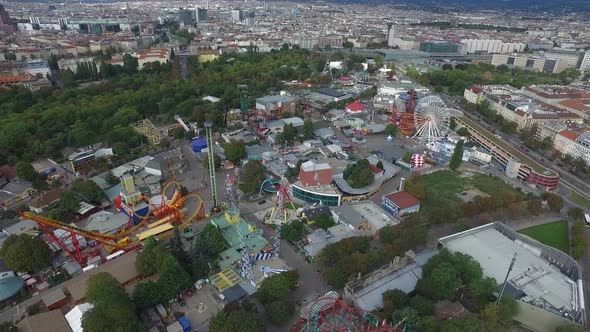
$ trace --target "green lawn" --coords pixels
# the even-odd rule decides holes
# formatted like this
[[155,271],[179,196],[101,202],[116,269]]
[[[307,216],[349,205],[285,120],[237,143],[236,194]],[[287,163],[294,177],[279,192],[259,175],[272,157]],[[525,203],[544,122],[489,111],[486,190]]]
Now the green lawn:
[[590,209],[590,199],[587,198],[577,193],[572,191],[572,192],[569,198],[576,203],[583,207],[587,209]]
[[515,191],[515,188],[508,184],[500,178],[496,176],[491,176],[480,174],[475,174],[469,178],[469,183],[475,187],[483,192],[493,196],[499,194],[510,191]]
[[463,203],[457,194],[471,187],[475,187],[483,192],[493,196],[508,191],[515,191],[515,189],[498,177],[479,174],[474,174],[470,177],[461,177],[460,173],[446,170],[442,170],[428,174],[422,175],[424,181],[426,192],[426,197],[423,201],[420,209],[427,213],[435,209],[445,207],[458,207]]
[[563,220],[550,223],[521,230],[520,233],[521,233],[535,239],[544,244],[551,246],[564,252],[569,254],[569,242],[567,221]]
[[457,194],[464,190],[468,179],[460,177],[459,173],[447,170],[443,170],[427,174],[422,175],[425,186],[426,196],[421,205],[421,211],[428,213],[436,208],[455,207],[460,207],[461,201]]

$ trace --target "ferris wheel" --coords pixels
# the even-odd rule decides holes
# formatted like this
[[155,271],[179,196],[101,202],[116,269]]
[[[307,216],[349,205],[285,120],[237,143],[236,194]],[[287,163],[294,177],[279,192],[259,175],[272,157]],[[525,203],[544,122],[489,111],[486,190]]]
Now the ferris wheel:
[[414,123],[416,131],[413,138],[430,143],[444,137],[448,134],[449,130],[450,111],[440,97],[436,96],[428,96],[420,100],[415,108],[414,117]]

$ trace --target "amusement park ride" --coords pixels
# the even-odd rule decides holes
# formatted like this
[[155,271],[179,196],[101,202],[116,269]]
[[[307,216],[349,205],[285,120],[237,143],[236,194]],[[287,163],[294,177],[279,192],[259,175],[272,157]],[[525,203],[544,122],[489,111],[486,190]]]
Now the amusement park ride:
[[276,199],[268,220],[276,225],[275,234],[273,238],[273,242],[272,259],[278,259],[280,254],[281,232],[282,225],[290,222],[295,215],[295,211],[288,209],[287,204],[291,202],[291,199],[288,193],[288,190],[285,184],[286,180],[283,178],[277,190]]
[[[241,252],[242,256],[240,264],[240,274],[245,280],[249,280],[253,284],[252,261],[251,256],[246,241],[246,234],[243,233],[240,227],[235,227],[236,230],[239,237],[242,248]],[[230,224],[236,226],[240,222],[241,218],[240,212],[237,205],[233,189],[234,179],[228,175],[225,183],[226,185],[226,189],[229,202],[229,207],[225,211],[225,218]]]
[[396,103],[392,106],[392,114],[388,122],[391,124],[397,125],[402,135],[408,136],[415,132],[414,118],[413,114],[416,102],[418,98],[416,92],[413,90],[409,90],[406,95],[405,104],[402,99],[398,99]]
[[[121,195],[116,200],[116,207],[128,216],[128,222],[125,228],[115,234],[104,234],[68,223],[48,218],[29,212],[22,212],[23,217],[34,221],[51,237],[60,248],[80,264],[84,264],[89,257],[84,256],[77,240],[77,235],[104,246],[107,251],[111,252],[117,250],[130,251],[138,248],[143,240],[150,236],[155,236],[160,239],[170,236],[175,224],[182,230],[195,221],[203,219],[205,215],[203,200],[195,192],[182,197],[181,186],[177,181],[170,181],[163,187],[161,196],[151,198],[143,194],[134,203],[126,202]],[[60,229],[68,233],[71,237],[73,246],[72,250],[48,228]],[[194,205],[193,212],[187,213],[185,206]],[[174,186],[174,190],[171,196],[167,196],[167,193]]]
[[[459,111],[448,108],[439,96],[429,96],[419,99],[415,91],[410,89],[404,98],[405,103],[400,99],[393,105],[392,114],[388,122],[397,125],[401,134],[405,136],[412,136],[412,138],[429,143],[445,137],[449,133],[450,117],[457,116]],[[406,108],[403,112],[398,110]]]
[[299,320],[291,330],[293,332],[347,332],[352,331],[375,332],[401,332],[406,329],[399,327],[404,325],[403,321],[394,326],[385,321],[380,319],[369,312],[364,311],[350,307],[336,292],[330,291],[307,306],[302,312]]

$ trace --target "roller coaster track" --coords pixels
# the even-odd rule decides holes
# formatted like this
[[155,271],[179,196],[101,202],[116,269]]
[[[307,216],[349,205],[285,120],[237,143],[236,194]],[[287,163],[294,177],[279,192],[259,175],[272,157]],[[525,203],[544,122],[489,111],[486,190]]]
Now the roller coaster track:
[[277,189],[280,184],[280,182],[278,181],[273,181],[270,179],[265,179],[261,184],[260,188],[259,193],[261,196],[263,191],[269,193],[276,193],[277,191]]
[[[37,222],[43,229],[49,233],[47,227],[63,230],[72,234],[79,235],[87,239],[92,240],[122,250],[129,250],[140,245],[140,241],[131,241],[130,237],[135,235],[138,230],[142,228],[150,217],[151,212],[144,216],[137,216],[142,218],[141,222],[131,228],[123,230],[114,234],[104,234],[70,224],[60,221],[45,217],[27,211],[22,213],[23,217]],[[203,201],[199,195],[195,193],[191,193],[170,204],[166,203],[167,207],[171,209],[171,213],[176,213],[180,217],[179,209],[189,200],[195,199],[197,202],[197,208],[190,214],[186,214],[184,219],[179,220],[179,229],[183,229],[190,225],[193,220],[202,220],[205,216],[204,205]],[[62,249],[66,249],[63,244],[57,241]],[[173,183],[169,183],[165,187],[166,190]],[[163,199],[165,196],[165,190],[163,190]],[[152,202],[150,209],[155,206]],[[163,203],[168,201],[164,198]],[[48,234],[54,238],[53,234]]]

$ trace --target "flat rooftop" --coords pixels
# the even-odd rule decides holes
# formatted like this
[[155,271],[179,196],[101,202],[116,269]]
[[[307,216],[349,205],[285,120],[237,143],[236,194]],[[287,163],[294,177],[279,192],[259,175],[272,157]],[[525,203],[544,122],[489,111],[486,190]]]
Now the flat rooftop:
[[531,159],[510,145],[499,139],[490,132],[482,127],[478,124],[472,120],[466,117],[460,117],[459,119],[467,124],[476,130],[480,134],[493,142],[502,148],[510,154],[520,162],[525,164],[532,168],[536,173],[549,176],[553,175],[557,175],[555,172],[541,165],[535,161]]
[[417,283],[422,277],[422,266],[432,257],[439,253],[437,250],[427,250],[416,255],[416,261],[409,264],[397,270],[374,281],[369,285],[351,294],[356,306],[363,310],[372,311],[381,308],[383,305],[382,294],[388,290],[399,289],[406,293],[410,293],[414,291]]
[[521,235],[513,234],[514,238],[507,237],[506,232],[516,233],[501,223],[492,223],[439,239],[440,243],[452,252],[460,252],[471,256],[480,263],[484,276],[495,278],[499,284],[503,281],[514,254],[516,253],[517,257],[514,267],[509,276],[510,285],[523,292],[537,302],[550,304],[554,309],[564,309],[568,311],[577,311],[577,282],[561,272],[559,268],[542,257],[542,248],[533,246],[534,240],[523,241]]
[[372,201],[368,200],[348,205],[369,222],[369,224],[373,225],[376,229],[380,229],[384,227],[389,225],[393,226],[399,224],[399,220],[395,219],[389,215],[378,205]]

